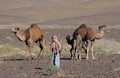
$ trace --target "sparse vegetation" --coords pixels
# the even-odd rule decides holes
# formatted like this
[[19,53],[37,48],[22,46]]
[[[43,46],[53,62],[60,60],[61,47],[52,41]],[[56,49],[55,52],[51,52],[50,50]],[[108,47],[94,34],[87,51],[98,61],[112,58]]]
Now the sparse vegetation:
[[[40,50],[41,49],[37,46],[33,46],[32,49],[32,53],[36,56],[37,56]],[[41,56],[46,56],[50,55],[50,53],[49,46],[46,46],[45,51],[46,52],[43,52]]]
[[61,73],[62,72],[61,68],[54,66],[51,65],[51,66],[46,67],[45,72],[47,75],[56,75],[54,74]]
[[94,51],[95,53],[104,54],[109,54],[113,52],[103,46],[99,45],[95,45],[94,47]]
[[3,44],[5,45],[0,45],[0,56],[11,56],[18,55],[19,54],[18,49],[13,48],[13,47],[8,44]]
[[115,42],[113,45],[115,49],[115,52],[119,54],[120,54],[120,42]]
[[[118,42],[114,42],[114,44],[113,42],[111,46],[110,44],[108,48],[108,45],[106,45],[96,44],[94,47],[94,51],[95,53],[104,54],[115,54],[115,53],[119,54],[120,47],[120,43]],[[26,54],[30,55],[27,53],[25,53],[27,52],[18,48],[14,48],[14,47],[8,44],[3,44],[5,45],[0,45],[0,54],[1,58],[3,56],[8,56],[21,55],[26,56]],[[62,55],[70,55],[70,46],[64,43],[62,43],[63,47],[62,51]],[[32,48],[32,52],[35,57],[38,55],[39,51],[39,47],[37,46],[33,46]],[[45,52],[41,55],[43,56],[46,57],[44,56],[49,56],[51,53],[49,49],[49,44],[47,47],[46,45]]]
[[[10,56],[21,55],[25,56],[30,54],[26,53],[27,52],[18,48],[14,48],[14,47],[8,44],[3,44],[5,45],[0,45],[0,57],[5,56]],[[35,56],[37,56],[39,52],[39,48],[40,49],[38,46],[34,46],[33,48],[32,46],[32,54]],[[46,56],[50,55],[49,47],[46,47],[45,51],[42,55],[42,56]]]

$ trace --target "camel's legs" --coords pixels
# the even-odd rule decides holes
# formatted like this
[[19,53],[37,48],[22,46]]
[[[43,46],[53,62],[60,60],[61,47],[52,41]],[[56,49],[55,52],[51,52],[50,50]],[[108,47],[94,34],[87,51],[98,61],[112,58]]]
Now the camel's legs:
[[40,51],[38,55],[38,59],[39,58],[43,49],[43,48],[40,43],[39,48],[40,46]]
[[74,40],[73,43],[73,52],[74,50],[73,55],[73,59],[76,59],[77,55],[76,48],[76,40]]
[[87,48],[87,44],[84,40],[82,43],[82,47],[85,51]]
[[82,46],[80,47],[82,47],[81,51],[85,53],[87,56],[87,42],[83,41],[82,42]]
[[75,56],[74,54],[75,58],[73,59],[77,59],[77,55],[78,56],[76,48],[75,48],[74,52],[75,50]]
[[88,40],[87,43],[87,51],[86,60],[90,59],[89,58],[89,53],[90,49],[91,41]]
[[43,54],[45,50],[45,40],[44,37],[42,42],[43,50]]
[[26,42],[27,48],[27,52],[29,52],[32,59],[33,59],[31,51],[30,44],[29,42]]
[[71,55],[70,59],[73,59],[73,48],[71,48],[70,51]]
[[81,59],[82,46],[82,40],[78,41],[80,42],[76,42],[78,43],[77,46],[77,56],[78,54],[77,58],[80,59]]
[[82,39],[80,35],[78,35],[77,38],[77,49],[78,55],[78,59],[81,59],[81,55],[82,47]]
[[79,45],[81,45],[79,50],[78,53],[78,59],[82,59],[81,53],[82,51],[82,44]]
[[91,48],[92,58],[95,59],[96,59],[93,54],[93,43],[92,41]]
[[80,48],[77,52],[79,52],[76,54],[78,54],[77,58],[81,60],[81,52]]
[[41,42],[39,39],[39,43],[40,51],[38,55],[38,59],[43,51],[44,53],[44,46],[43,39]]

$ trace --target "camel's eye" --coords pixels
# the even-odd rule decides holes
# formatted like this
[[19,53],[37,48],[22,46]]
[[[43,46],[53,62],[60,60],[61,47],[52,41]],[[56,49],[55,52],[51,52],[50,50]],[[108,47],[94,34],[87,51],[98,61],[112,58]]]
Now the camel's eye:
[[17,27],[14,29],[18,30],[21,29]]

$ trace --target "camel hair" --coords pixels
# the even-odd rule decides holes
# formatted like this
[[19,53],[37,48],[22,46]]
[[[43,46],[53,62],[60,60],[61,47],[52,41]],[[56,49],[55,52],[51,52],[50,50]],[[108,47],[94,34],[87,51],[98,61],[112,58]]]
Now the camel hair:
[[[77,35],[76,39],[75,38],[72,38],[71,40],[70,35],[67,35],[66,38],[68,44],[71,45],[70,53],[71,53],[71,56],[70,59],[79,59],[80,58],[81,59],[81,56],[79,52],[79,50],[81,50],[82,47],[81,46],[82,45],[82,40],[80,35]],[[79,57],[80,56],[80,57]]]
[[95,31],[92,27],[88,26],[85,24],[81,24],[75,31],[73,34],[73,38],[75,38],[79,33],[81,37],[83,42],[82,46],[84,46],[84,50],[86,46],[86,50],[85,50],[87,55],[86,56],[87,61],[89,58],[89,53],[91,50],[92,56],[92,58],[95,59],[94,55],[93,54],[93,44],[95,41],[95,39],[99,39],[103,38],[104,34],[104,30],[106,26],[107,25],[103,25],[99,26],[99,32],[95,32]]
[[42,51],[43,53],[44,51],[44,41],[45,43],[44,37],[45,33],[44,33],[43,29],[41,29],[35,24],[31,24],[31,26],[25,30],[23,34],[20,33],[20,28],[18,27],[11,28],[13,29],[11,30],[20,41],[25,42],[26,46],[27,46],[27,50],[30,54],[31,58],[33,59],[30,47],[30,44],[34,42],[39,43],[40,51],[38,55],[38,59]]

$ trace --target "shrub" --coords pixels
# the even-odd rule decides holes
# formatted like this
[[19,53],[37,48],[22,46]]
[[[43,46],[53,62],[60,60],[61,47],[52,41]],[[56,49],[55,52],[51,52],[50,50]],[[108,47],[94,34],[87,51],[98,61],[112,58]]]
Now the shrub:
[[113,52],[103,46],[99,45],[95,45],[94,47],[94,51],[95,53],[106,54],[112,53]]
[[53,75],[59,73],[57,72],[62,72],[61,68],[54,66],[50,65],[52,66],[48,66],[45,70],[45,73],[48,75]]
[[[35,53],[33,54],[38,55],[40,51],[40,48],[38,46],[34,46],[30,48],[32,48],[32,53]],[[46,56],[50,55],[50,53],[49,46],[46,46],[45,48],[45,52],[40,54],[42,55],[40,56]]]
[[0,56],[9,56],[7,55],[12,56],[17,54],[18,53],[14,51],[17,51],[11,46],[7,44],[4,45],[0,45]]

